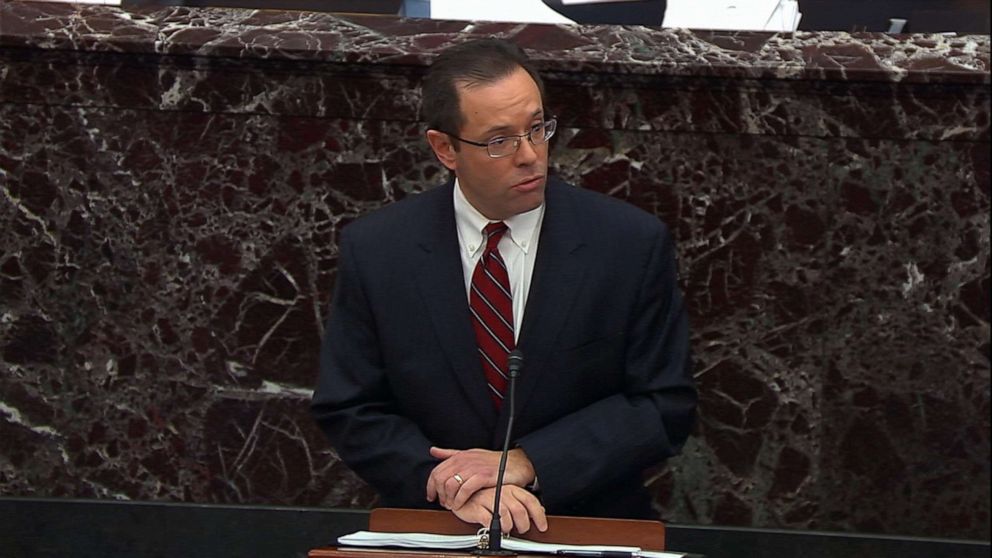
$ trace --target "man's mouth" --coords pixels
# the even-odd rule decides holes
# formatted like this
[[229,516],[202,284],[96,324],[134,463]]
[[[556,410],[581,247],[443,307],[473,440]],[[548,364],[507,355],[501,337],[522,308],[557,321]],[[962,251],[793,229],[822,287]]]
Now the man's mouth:
[[543,175],[538,175],[536,176],[530,177],[520,182],[513,186],[514,189],[524,191],[531,191],[539,187],[540,183],[543,178]]

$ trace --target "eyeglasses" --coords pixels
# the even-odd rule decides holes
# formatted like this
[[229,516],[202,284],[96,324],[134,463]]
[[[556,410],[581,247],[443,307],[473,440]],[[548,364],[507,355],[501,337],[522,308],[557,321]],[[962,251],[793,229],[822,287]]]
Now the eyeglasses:
[[554,117],[547,120],[533,125],[527,133],[518,135],[500,136],[483,143],[467,140],[447,132],[448,135],[467,144],[479,147],[486,147],[490,158],[502,158],[515,154],[521,144],[522,138],[526,137],[534,146],[546,144],[555,133],[557,121]]

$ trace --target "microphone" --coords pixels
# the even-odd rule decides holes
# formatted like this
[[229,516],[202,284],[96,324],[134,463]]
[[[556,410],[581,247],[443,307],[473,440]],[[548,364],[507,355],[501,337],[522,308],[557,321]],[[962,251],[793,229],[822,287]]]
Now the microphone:
[[487,548],[479,550],[476,554],[487,556],[513,556],[515,552],[503,550],[501,546],[502,532],[499,512],[501,493],[515,414],[515,382],[523,366],[523,354],[519,349],[515,349],[508,355],[509,395],[509,417],[499,464],[491,523],[489,527]]

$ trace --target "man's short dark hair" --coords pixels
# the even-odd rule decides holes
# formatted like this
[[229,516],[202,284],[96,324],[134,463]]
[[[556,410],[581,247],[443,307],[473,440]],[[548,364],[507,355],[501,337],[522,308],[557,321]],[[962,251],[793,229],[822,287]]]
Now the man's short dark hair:
[[431,65],[422,86],[422,114],[427,121],[429,128],[451,134],[459,134],[464,121],[459,102],[458,88],[490,84],[505,78],[520,68],[524,69],[538,86],[543,104],[545,95],[543,83],[524,51],[515,44],[499,39],[479,39],[454,46],[445,50]]

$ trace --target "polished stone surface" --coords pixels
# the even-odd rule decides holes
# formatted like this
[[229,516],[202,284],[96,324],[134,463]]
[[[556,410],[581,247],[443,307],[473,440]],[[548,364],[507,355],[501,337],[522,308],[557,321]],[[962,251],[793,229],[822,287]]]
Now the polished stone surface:
[[[31,498],[0,498],[0,535],[5,557],[132,558],[150,556],[225,558],[263,557],[268,558],[304,558],[310,549],[326,546],[337,537],[368,527],[369,515],[366,510],[244,505],[213,505],[166,502],[111,501],[103,499]],[[666,548],[724,558],[835,558],[839,556],[859,556],[875,558],[986,558],[990,552],[990,542],[962,541],[910,537],[670,524],[665,527]]]
[[550,108],[562,121],[551,154],[558,173],[578,185],[610,193],[660,215],[676,232],[702,396],[700,427],[681,457],[648,476],[664,518],[679,523],[822,529],[989,539],[989,167],[989,37],[728,33],[606,27],[570,27],[405,20],[386,17],[177,8],[149,11],[12,1],[0,7],[0,493],[20,495],[340,506],[369,506],[375,497],[336,460],[307,414],[322,318],[334,279],[337,232],[356,216],[441,182],[444,174],[423,143],[416,88],[425,66],[445,44],[471,36],[500,34],[529,49],[546,76]]

